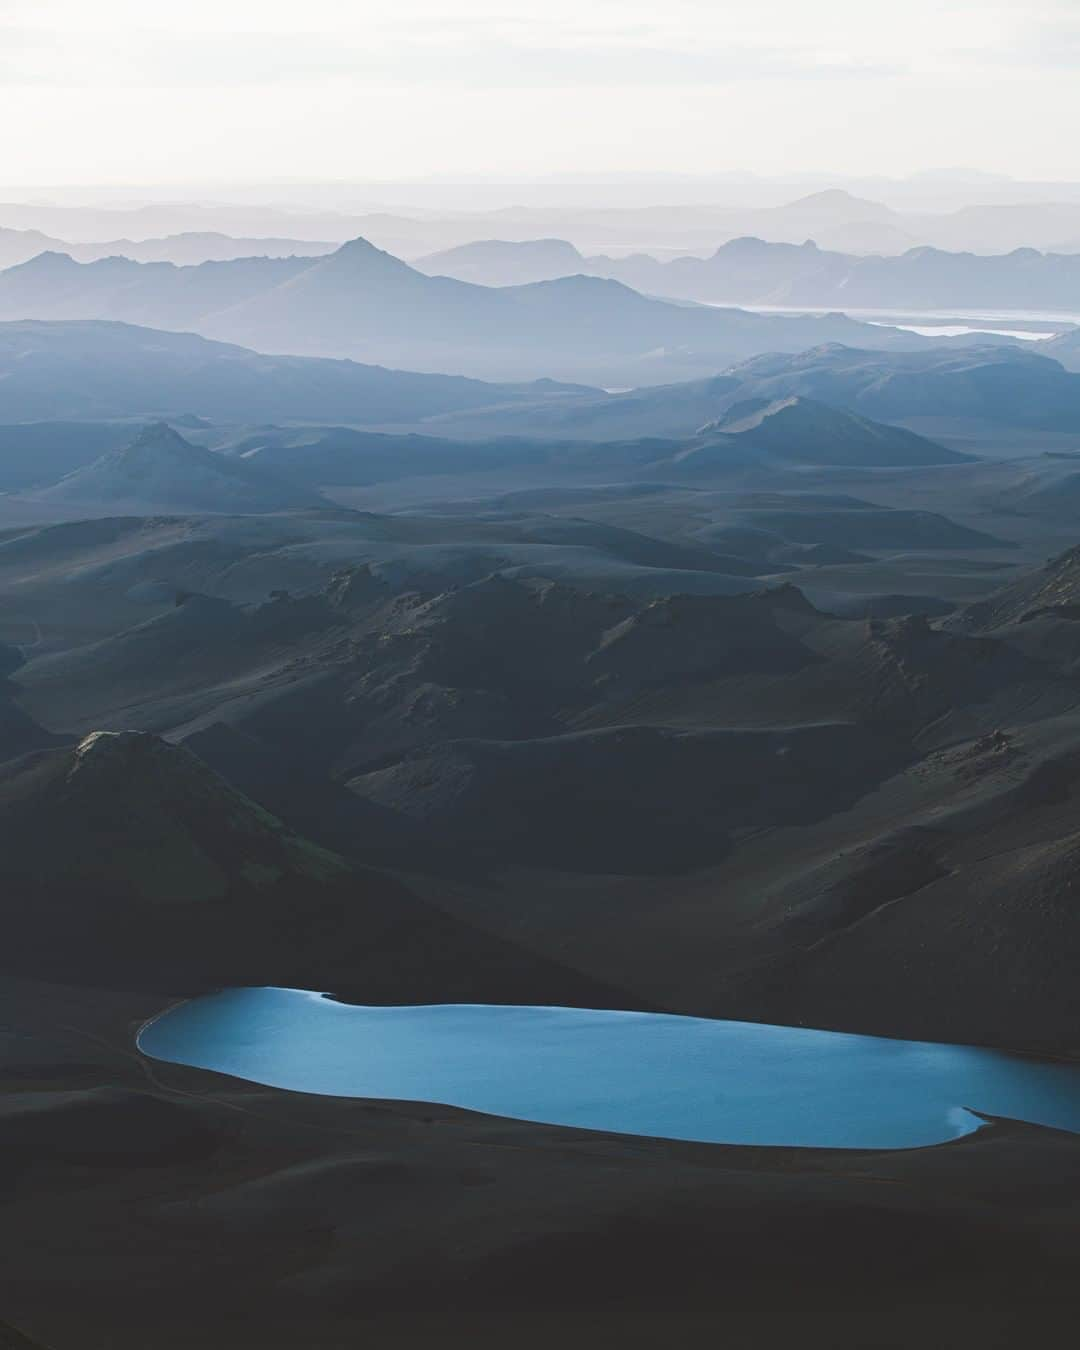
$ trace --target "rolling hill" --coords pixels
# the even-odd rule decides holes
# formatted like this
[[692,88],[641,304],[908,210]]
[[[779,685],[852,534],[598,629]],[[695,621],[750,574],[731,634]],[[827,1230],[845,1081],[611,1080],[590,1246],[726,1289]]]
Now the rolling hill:
[[1080,429],[1080,378],[1046,356],[1018,347],[976,347],[966,351],[946,350],[881,353],[830,345],[794,355],[768,355],[753,359],[732,370],[729,375],[740,382],[742,395],[772,400],[801,396],[883,421],[902,421],[921,417],[978,419],[1008,425],[1072,431]]
[[858,416],[805,397],[793,396],[776,400],[746,399],[731,406],[722,417],[702,428],[699,437],[712,449],[727,443],[734,447],[750,446],[784,460],[821,465],[842,465],[853,467],[912,466],[963,462],[967,457],[899,427],[891,426]]
[[36,494],[36,500],[94,514],[148,514],[156,512],[251,514],[309,507],[321,503],[318,495],[275,478],[273,474],[242,459],[227,457],[188,442],[164,422],[146,427],[129,445],[110,451]]
[[279,420],[356,422],[363,424],[412,420],[444,412],[497,405],[506,409],[520,403],[539,404],[566,394],[587,392],[545,382],[529,386],[496,386],[458,377],[418,374],[343,361],[268,356],[187,333],[166,332],[117,322],[24,320],[0,323],[0,378],[4,392],[2,419],[9,423],[49,419],[168,418],[194,413],[212,420],[242,423]]
[[[503,435],[611,440],[648,436],[690,439],[705,425],[722,419],[734,404],[752,399],[771,404],[797,397],[882,424],[923,418],[965,420],[998,426],[1072,432],[1080,429],[1080,374],[1066,370],[1060,362],[1020,345],[953,347],[931,344],[917,351],[873,351],[832,343],[795,353],[771,352],[732,366],[711,379],[640,388],[606,395],[585,394],[540,408],[467,410],[434,418],[424,430],[448,437],[488,438]],[[800,420],[808,419],[808,408],[799,413]]]
[[358,867],[300,837],[216,775],[190,751],[139,732],[100,732],[83,737],[76,746],[36,752],[0,765],[0,834],[11,895],[19,896],[0,963],[6,971],[99,986],[190,992],[225,981],[316,984],[331,970],[361,998],[372,1001],[503,1000],[531,982],[539,1001],[572,1002],[619,995],[434,910],[391,879]]

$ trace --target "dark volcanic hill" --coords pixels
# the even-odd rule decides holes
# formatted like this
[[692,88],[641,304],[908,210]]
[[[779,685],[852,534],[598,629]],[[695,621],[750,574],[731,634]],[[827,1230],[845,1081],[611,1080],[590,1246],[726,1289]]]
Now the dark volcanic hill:
[[[325,589],[248,606],[198,594],[162,604],[150,619],[32,659],[10,676],[22,708],[51,732],[138,728],[183,743],[300,834],[353,860],[336,868],[378,864],[409,871],[411,887],[460,923],[456,937],[431,927],[454,969],[475,971],[464,937],[480,929],[550,964],[571,967],[642,1002],[691,1012],[1039,1048],[1075,1048],[1074,945],[1062,880],[1073,863],[1080,685],[1060,650],[1018,641],[1039,619],[972,635],[916,618],[845,620],[813,608],[792,586],[735,596],[677,595],[650,601],[528,577],[521,568],[427,594],[369,564],[340,570]],[[49,935],[31,928],[17,959],[56,974],[56,904],[75,905],[71,869],[95,880],[106,921],[76,929],[80,948],[105,931],[109,950],[150,940],[131,898],[151,855],[177,857],[159,883],[204,897],[187,907],[156,904],[153,933],[176,961],[194,959],[180,924],[230,962],[229,978],[361,990],[370,978],[350,899],[326,902],[331,919],[309,924],[293,886],[307,852],[258,831],[251,852],[224,845],[169,789],[167,812],[140,770],[125,773],[150,815],[103,788],[70,798],[71,750],[14,762],[16,816],[1,842],[52,897]],[[140,546],[129,522],[96,522],[107,563],[87,568],[88,525],[31,532],[4,541],[0,562],[47,556],[58,580],[19,591],[41,613],[112,591],[118,620],[137,577],[120,551]],[[205,537],[169,521],[142,525],[158,577],[169,554]],[[382,534],[430,529],[424,517],[370,518],[364,527]],[[497,960],[523,1002],[538,986],[520,965]],[[89,830],[121,841],[114,855],[87,856]],[[241,897],[221,911],[211,901],[221,873]],[[826,498],[813,508],[873,516],[860,502]],[[284,871],[281,890],[260,888],[266,870],[243,871],[251,863]],[[382,970],[401,969],[385,938],[376,943]],[[262,523],[248,541],[261,560],[269,541]],[[227,820],[240,809],[217,797],[210,816]],[[213,565],[232,578],[243,568],[217,554]],[[261,919],[262,946],[238,937]],[[54,830],[48,867],[41,865],[45,829]],[[421,941],[418,959],[446,973]],[[370,903],[361,910],[366,924],[384,923]]]
[[158,513],[258,513],[308,507],[320,503],[317,495],[275,478],[273,474],[242,460],[220,455],[188,442],[164,422],[146,427],[128,446],[107,453],[37,494],[38,501],[75,507],[87,514]]
[[560,869],[622,873],[685,871],[724,855],[740,831],[819,819],[826,801],[833,809],[852,799],[896,760],[896,745],[852,726],[825,725],[778,732],[765,730],[696,732],[649,726],[616,726],[564,736],[520,741],[459,740],[414,750],[392,766],[350,779],[349,791],[412,825],[418,838],[468,848],[480,854]]
[[365,1000],[397,1002],[454,1000],[511,1001],[529,987],[536,1001],[571,1002],[618,995],[448,917],[421,902],[392,880],[363,870],[297,836],[182,748],[139,733],[94,733],[74,747],[23,756],[0,767],[0,835],[9,908],[2,964],[9,971],[86,984],[189,992],[223,983],[289,983],[316,988],[327,980]]
[[31,751],[46,748],[63,742],[64,738],[49,734],[22,710],[15,701],[16,689],[9,679],[25,662],[25,655],[19,648],[0,642],[0,761],[16,757]]
[[668,542],[628,529],[587,520],[520,511],[493,513],[479,520],[456,516],[386,515],[328,507],[304,511],[255,515],[116,516],[12,530],[0,535],[0,619],[10,640],[23,642],[40,630],[47,642],[34,654],[40,659],[173,613],[177,597],[200,593],[236,604],[261,605],[276,591],[305,599],[325,590],[342,568],[368,573],[382,598],[419,589],[432,594],[474,582],[500,570],[534,577],[552,575],[583,591],[631,591],[645,598],[680,591],[732,595],[758,588],[753,577],[769,569],[695,541]]
[[649,601],[586,592],[553,582],[498,575],[439,595],[397,594],[364,569],[342,573],[322,596],[282,598],[245,610],[197,596],[143,624],[94,643],[33,660],[17,674],[26,710],[50,727],[133,726],[190,739],[201,755],[314,835],[344,848],[365,835],[367,811],[377,808],[387,846],[472,850],[478,856],[613,870],[680,870],[725,856],[744,830],[825,817],[909,760],[916,740],[935,722],[938,737],[959,717],[963,734],[1042,700],[1062,700],[1054,675],[999,644],[932,632],[921,619],[868,625],[819,613],[793,587],[737,596],[685,596]]
[[987,634],[1073,678],[1080,674],[1080,548],[1071,548],[1041,568],[1026,574],[982,600],[962,608],[946,620],[945,627],[954,632]]

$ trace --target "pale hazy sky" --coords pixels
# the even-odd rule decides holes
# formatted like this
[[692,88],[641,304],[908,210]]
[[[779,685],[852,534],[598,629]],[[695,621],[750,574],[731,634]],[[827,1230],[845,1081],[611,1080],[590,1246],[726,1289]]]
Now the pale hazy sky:
[[0,0],[0,181],[7,184],[399,178],[437,174],[515,177],[608,170],[884,173],[959,165],[1031,178],[1080,178],[1080,0],[497,0]]

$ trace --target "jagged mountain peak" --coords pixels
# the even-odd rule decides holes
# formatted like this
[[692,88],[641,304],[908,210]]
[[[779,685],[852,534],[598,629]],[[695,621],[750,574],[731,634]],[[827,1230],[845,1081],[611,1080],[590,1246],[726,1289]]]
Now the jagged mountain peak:
[[318,261],[319,271],[347,269],[353,272],[400,274],[415,271],[407,263],[384,250],[380,249],[361,235],[344,243],[333,253]]
[[167,421],[158,421],[145,425],[130,445],[130,450],[166,448],[171,450],[185,451],[195,447],[184,438]]

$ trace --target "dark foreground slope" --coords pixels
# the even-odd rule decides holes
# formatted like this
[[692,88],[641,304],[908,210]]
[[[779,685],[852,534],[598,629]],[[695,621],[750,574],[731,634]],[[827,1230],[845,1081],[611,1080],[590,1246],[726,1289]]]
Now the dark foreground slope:
[[186,750],[139,733],[95,733],[73,747],[35,753],[11,761],[0,768],[0,851],[3,857],[6,934],[1,962],[5,971],[119,987],[189,992],[223,983],[262,983],[339,988],[367,1001],[520,1000],[591,1003],[620,996],[441,914],[386,877],[360,868],[300,837],[228,785]]
[[20,648],[0,642],[0,762],[32,751],[47,748],[62,743],[65,738],[48,733],[40,726],[19,706],[16,698],[17,690],[9,678],[24,664],[25,658]]
[[744,595],[636,600],[505,574],[437,594],[396,593],[366,568],[340,574],[322,596],[281,597],[251,610],[197,596],[132,629],[28,663],[16,675],[27,710],[51,730],[136,726],[184,741],[236,783],[326,847],[409,871],[412,885],[471,929],[482,929],[652,1005],[692,1012],[1070,1053],[1078,1049],[1074,967],[1080,955],[1068,900],[1080,775],[1080,685],[1069,667],[1004,635],[941,631],[919,618],[864,622],[820,612],[790,586]]
[[[1071,555],[943,631],[914,618],[864,624],[822,613],[790,586],[739,596],[675,596],[649,602],[507,574],[428,594],[400,591],[363,565],[340,571],[327,588],[250,607],[194,595],[131,627],[133,572],[116,565],[136,536],[210,568],[190,522],[101,522],[10,537],[9,588],[53,614],[57,648],[26,663],[0,649],[9,700],[124,727],[132,716],[203,746],[252,790],[317,787],[346,797],[352,861],[310,843],[176,746],[149,735],[85,736],[76,747],[42,748],[0,767],[0,1170],[6,1203],[0,1213],[0,1344],[18,1350],[339,1350],[364,1346],[477,1350],[728,1345],[755,1350],[999,1350],[1070,1343],[1080,1242],[1080,1139],[1000,1120],[948,1146],[886,1153],[733,1148],[604,1135],[488,1118],[437,1106],[289,1095],[142,1059],[136,1031],[172,997],[216,983],[267,982],[335,989],[361,1001],[497,1000],[658,1007],[1075,1053],[1080,690],[1074,666],[1076,563]],[[398,849],[420,872],[406,885],[360,864],[417,826],[447,834],[442,857]],[[610,546],[639,551],[648,543],[624,530]]]
[[294,1350],[377,1345],[402,1350],[572,1347],[736,1344],[749,1350],[910,1350],[914,1345],[986,1350],[1061,1343],[1074,1309],[1080,1146],[1075,1136],[1004,1122],[942,1147],[882,1153],[733,1148],[668,1143],[496,1120],[436,1106],[305,1097],[142,1060],[131,1050],[136,1027],[160,1006],[150,999],[4,980],[0,1139],[8,1197],[0,1222],[5,1245],[0,1301],[13,1345],[94,1350]]

